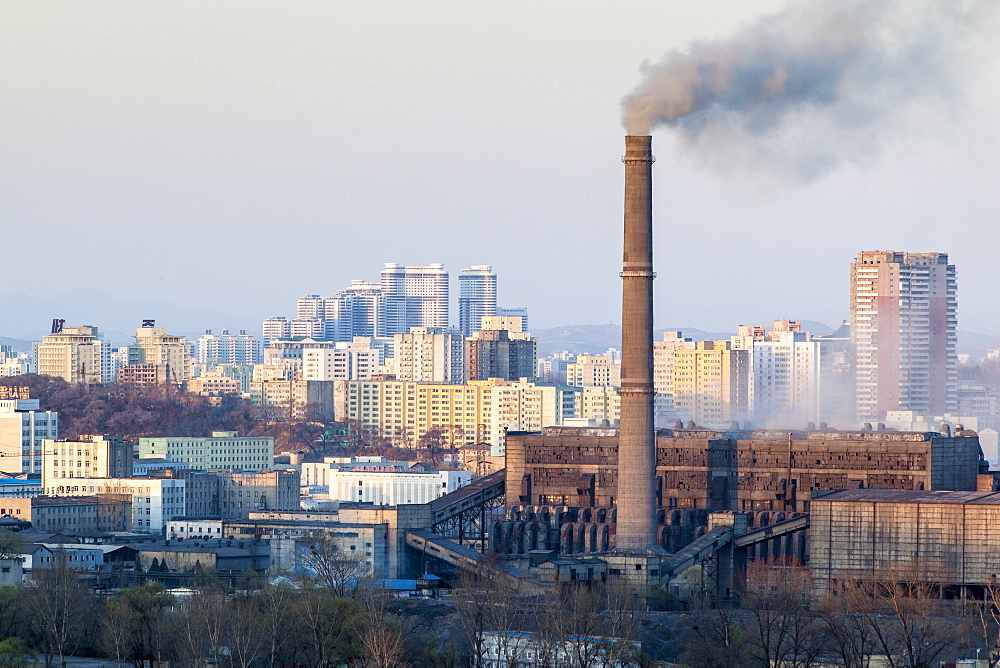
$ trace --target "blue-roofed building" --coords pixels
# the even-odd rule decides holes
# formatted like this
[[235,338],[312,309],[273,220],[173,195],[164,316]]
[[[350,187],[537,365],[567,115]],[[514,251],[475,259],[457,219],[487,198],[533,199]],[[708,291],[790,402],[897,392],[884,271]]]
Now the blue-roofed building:
[[42,488],[40,475],[36,475],[23,478],[13,477],[0,477],[0,497],[32,497],[40,495]]

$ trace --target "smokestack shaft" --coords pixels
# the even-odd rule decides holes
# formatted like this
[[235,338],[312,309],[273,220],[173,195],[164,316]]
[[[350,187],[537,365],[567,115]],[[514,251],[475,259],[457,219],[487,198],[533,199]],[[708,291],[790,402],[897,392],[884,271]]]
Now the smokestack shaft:
[[654,159],[651,152],[651,137],[643,135],[626,135],[624,225],[622,328],[622,373],[620,393],[621,414],[619,435],[617,520],[615,546],[619,550],[642,551],[656,543],[655,454],[653,364],[653,307],[652,186],[651,170]]

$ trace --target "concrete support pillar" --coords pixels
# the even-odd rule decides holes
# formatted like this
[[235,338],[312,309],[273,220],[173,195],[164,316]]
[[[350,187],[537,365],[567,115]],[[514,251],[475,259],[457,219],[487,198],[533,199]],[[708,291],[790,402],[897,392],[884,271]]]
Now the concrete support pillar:
[[618,458],[618,512],[615,544],[618,550],[642,551],[656,543],[655,502],[655,456],[653,362],[653,327],[652,200],[651,168],[653,161],[650,136],[630,135],[625,137],[625,179],[622,316],[622,365],[620,391],[621,411]]

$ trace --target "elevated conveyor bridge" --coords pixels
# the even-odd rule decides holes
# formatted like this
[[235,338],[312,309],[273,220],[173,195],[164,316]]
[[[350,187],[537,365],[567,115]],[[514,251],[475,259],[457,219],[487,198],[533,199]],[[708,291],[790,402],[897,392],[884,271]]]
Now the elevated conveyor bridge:
[[487,536],[486,528],[490,520],[494,519],[498,512],[502,515],[504,506],[506,475],[506,469],[502,469],[438,498],[429,503],[431,515],[431,532],[454,541],[461,545],[479,543],[480,552],[485,552]]

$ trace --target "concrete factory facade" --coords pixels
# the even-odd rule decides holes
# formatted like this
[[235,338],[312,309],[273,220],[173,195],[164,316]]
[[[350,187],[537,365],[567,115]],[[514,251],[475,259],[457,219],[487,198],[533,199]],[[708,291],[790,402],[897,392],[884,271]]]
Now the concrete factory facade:
[[[976,490],[985,467],[976,433],[965,431],[954,437],[932,432],[748,431],[658,430],[654,481],[657,506],[664,508],[720,510],[808,512],[812,493],[819,490],[883,488],[899,490]],[[624,507],[618,491],[618,429],[550,427],[538,433],[508,433],[506,446],[507,468],[506,496],[508,504],[601,508]],[[991,485],[992,477],[984,475],[983,485]]]
[[811,567],[817,592],[826,591],[845,581],[870,581],[884,576],[882,569],[904,570],[908,581],[928,583],[942,588],[941,595],[946,597],[982,599],[984,586],[996,587],[1000,566],[1000,534],[995,530],[1000,522],[1000,494],[987,492],[903,491],[869,489],[836,492],[813,499],[810,517]]

